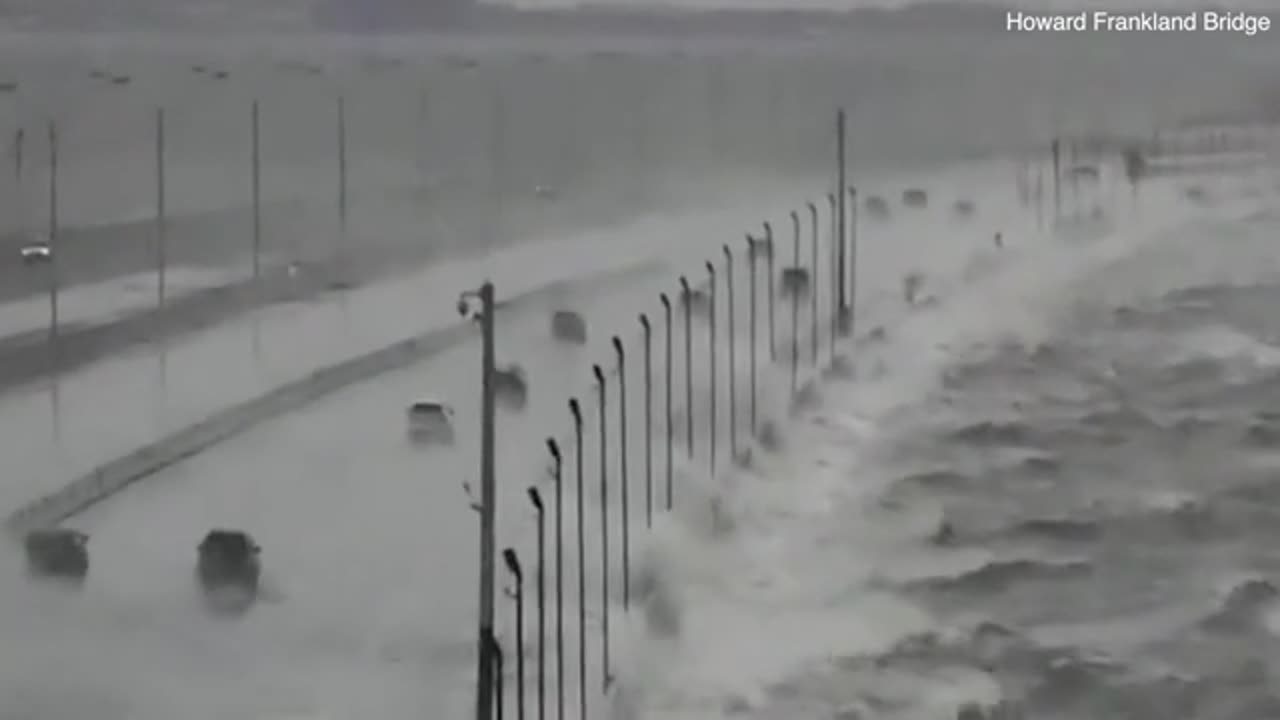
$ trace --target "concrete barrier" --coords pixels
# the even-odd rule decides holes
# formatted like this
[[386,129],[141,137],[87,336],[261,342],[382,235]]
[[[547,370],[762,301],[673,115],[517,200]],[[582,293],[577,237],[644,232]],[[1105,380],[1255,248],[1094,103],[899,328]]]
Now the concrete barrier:
[[[406,367],[457,344],[479,330],[470,321],[460,321],[452,325],[430,331],[319,369],[257,397],[233,406],[127,454],[101,465],[58,490],[28,503],[10,515],[7,524],[12,531],[19,533],[56,524],[83,511],[140,480],[267,420],[289,413],[336,391],[387,372]],[[645,263],[597,273],[586,277],[549,284],[499,301],[498,309],[508,308],[569,290],[608,286],[622,277],[654,269],[655,265]]]

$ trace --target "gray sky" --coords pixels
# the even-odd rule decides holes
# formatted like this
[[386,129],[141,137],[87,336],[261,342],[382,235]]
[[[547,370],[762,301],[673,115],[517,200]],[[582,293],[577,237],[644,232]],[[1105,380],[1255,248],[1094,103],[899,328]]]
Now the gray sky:
[[[683,8],[800,9],[816,8],[829,9],[845,9],[870,6],[877,7],[893,7],[907,4],[907,0],[588,0],[587,4],[612,7],[642,7],[660,5]],[[1030,9],[1051,9],[1081,7],[1098,7],[1117,10],[1132,8],[1205,6],[1207,0],[1005,0],[1004,4],[1016,5]],[[582,4],[582,0],[482,0],[483,2],[528,8],[569,7]],[[1215,3],[1228,9],[1259,8],[1280,9],[1280,0],[1227,0]],[[941,0],[946,2],[965,3],[975,0]]]

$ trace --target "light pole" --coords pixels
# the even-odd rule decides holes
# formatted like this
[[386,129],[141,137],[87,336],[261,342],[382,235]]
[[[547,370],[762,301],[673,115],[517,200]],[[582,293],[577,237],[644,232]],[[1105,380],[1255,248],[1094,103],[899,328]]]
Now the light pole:
[[708,349],[710,389],[709,390],[710,433],[709,446],[709,465],[711,476],[715,477],[717,442],[717,387],[716,318],[716,272],[714,264],[706,260],[704,264],[709,277],[709,326]]
[[749,293],[750,297],[749,312],[749,336],[750,410],[750,433],[753,439],[756,435],[757,419],[757,299],[756,295],[757,277],[757,262],[756,241],[751,235],[747,234],[746,241],[749,270]]
[[517,555],[514,549],[508,548],[503,551],[504,561],[514,581],[514,590],[510,593],[515,605],[517,685],[516,696],[517,720],[525,720],[524,645],[524,593],[523,572]]
[[729,439],[731,458],[731,462],[738,460],[737,437],[736,360],[735,343],[735,308],[733,264],[734,256],[728,245],[724,243],[722,250],[725,260],[726,289],[727,295],[728,359],[729,429]]
[[830,225],[830,236],[828,244],[828,263],[831,271],[829,278],[831,285],[830,297],[831,301],[830,314],[830,362],[834,364],[836,342],[839,335],[842,310],[840,303],[841,299],[838,293],[840,265],[839,253],[840,249],[837,245],[841,240],[842,229],[837,226],[839,219],[837,205],[837,193],[828,193],[826,197],[829,205]]
[[837,288],[837,305],[842,318],[848,307],[845,271],[846,261],[846,202],[845,198],[847,153],[846,148],[846,114],[844,108],[840,108],[837,112],[836,124],[837,158],[837,173],[838,227]]
[[607,693],[611,681],[609,604],[610,544],[610,532],[608,510],[608,471],[607,384],[605,375],[600,365],[596,364],[592,368],[597,385],[599,436],[600,441],[599,460],[599,476],[601,539],[601,623],[602,627],[601,644],[602,658],[601,665],[602,693]]
[[555,508],[554,539],[555,588],[556,640],[556,670],[557,720],[565,720],[565,680],[564,612],[563,511],[563,457],[558,443],[553,439],[547,439],[547,445],[554,461],[554,500]]
[[619,383],[619,436],[621,511],[622,555],[622,587],[624,612],[629,609],[630,591],[630,498],[628,460],[628,441],[626,377],[626,360],[625,349],[620,337],[615,335],[611,340],[615,351]]
[[578,605],[579,719],[588,717],[586,650],[586,554],[584,505],[583,426],[583,418],[580,404],[576,398],[572,398],[567,402],[573,418],[575,439],[576,503]]
[[811,303],[811,363],[812,367],[817,367],[819,348],[819,322],[818,285],[820,280],[819,265],[819,233],[818,226],[819,222],[818,211],[816,204],[808,201],[807,206],[810,212],[811,224],[811,270],[812,286],[810,299]]
[[776,362],[775,305],[775,267],[773,233],[771,223],[766,221],[763,225],[766,251],[768,312],[769,358],[770,363]]
[[686,441],[688,457],[692,462],[694,455],[693,401],[692,382],[692,326],[691,315],[692,293],[686,277],[682,276],[679,279],[683,301],[685,321],[685,387]]
[[[545,587],[545,511],[540,494],[536,487],[528,487],[527,494],[535,510],[537,533],[537,551],[536,592],[538,651],[537,659],[538,672],[537,679],[538,720],[546,720],[546,676]],[[560,472],[558,466],[555,472],[558,484]]]
[[850,202],[847,220],[849,224],[848,229],[848,248],[847,252],[848,270],[846,302],[846,319],[843,332],[850,337],[854,334],[856,323],[858,280],[859,265],[858,260],[858,196],[856,187],[851,186],[847,190],[848,197]]
[[672,308],[669,296],[665,293],[660,293],[660,300],[664,310],[665,327],[665,432],[666,436],[665,453],[665,470],[666,510],[670,511],[673,507],[673,427],[672,404],[673,382]]
[[[791,366],[790,385],[792,402],[796,401],[798,386],[798,334],[799,300],[800,293],[798,285],[789,290],[792,296],[792,309]],[[793,259],[792,266],[797,273],[801,269],[800,260],[800,235],[801,231],[799,215],[795,210],[789,212],[793,227]],[[784,282],[784,293],[788,291]]]
[[487,281],[478,288],[462,292],[458,299],[457,308],[460,315],[478,320],[482,327],[481,461],[480,540],[479,616],[477,646],[477,669],[476,720],[491,720],[493,716],[494,667],[490,652],[496,643],[494,635],[495,533],[496,528],[495,403],[493,383],[495,356],[494,307],[494,285]]

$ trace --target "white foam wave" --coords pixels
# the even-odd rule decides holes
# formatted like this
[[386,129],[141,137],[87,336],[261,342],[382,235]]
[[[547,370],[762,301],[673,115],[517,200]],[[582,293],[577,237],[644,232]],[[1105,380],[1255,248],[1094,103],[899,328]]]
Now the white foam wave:
[[[875,496],[888,480],[874,466],[877,431],[892,433],[892,414],[927,397],[956,353],[995,340],[1036,344],[1050,337],[1061,317],[1100,270],[1169,241],[1196,216],[1244,217],[1255,210],[1242,201],[1207,210],[1181,206],[1172,188],[1148,188],[1140,215],[1125,214],[1112,232],[1091,242],[1066,245],[1029,235],[997,258],[981,243],[958,243],[949,228],[934,228],[927,248],[900,249],[883,265],[904,271],[922,258],[929,260],[926,286],[941,299],[934,307],[906,312],[894,300],[893,280],[905,272],[877,273],[889,281],[865,290],[863,327],[884,325],[887,339],[857,355],[860,370],[878,363],[881,373],[860,372],[854,383],[827,384],[820,411],[789,427],[785,454],[759,456],[753,470],[735,474],[718,488],[735,530],[714,536],[699,532],[685,513],[663,527],[647,561],[663,590],[663,602],[678,609],[682,619],[679,637],[632,637],[631,677],[626,680],[628,717],[686,718],[718,716],[729,710],[752,717],[769,717],[770,691],[836,657],[872,653],[906,634],[931,627],[930,617],[902,600],[883,597],[869,581],[884,567],[949,571],[968,564],[958,557],[934,558],[923,546],[921,529],[878,507]],[[954,708],[966,700],[990,701],[990,685],[961,682],[941,685],[931,702],[932,689],[914,688],[919,705]]]

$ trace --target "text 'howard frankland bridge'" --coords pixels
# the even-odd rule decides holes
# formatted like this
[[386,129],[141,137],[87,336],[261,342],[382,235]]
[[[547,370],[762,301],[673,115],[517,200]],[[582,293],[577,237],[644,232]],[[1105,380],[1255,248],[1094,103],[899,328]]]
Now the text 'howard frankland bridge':
[[1272,19],[1267,15],[1236,11],[1231,12],[1210,10],[1174,13],[1166,12],[1115,13],[1104,10],[1041,14],[1012,11],[1006,13],[1006,30],[1025,32],[1216,32],[1234,33],[1250,37],[1271,31]]

